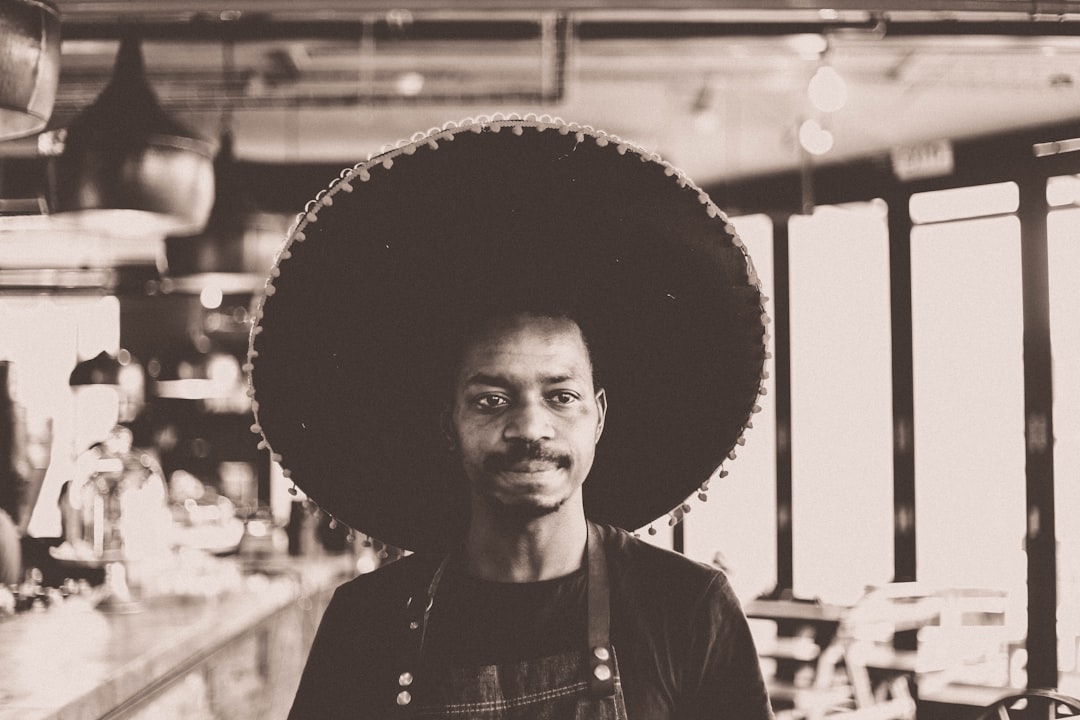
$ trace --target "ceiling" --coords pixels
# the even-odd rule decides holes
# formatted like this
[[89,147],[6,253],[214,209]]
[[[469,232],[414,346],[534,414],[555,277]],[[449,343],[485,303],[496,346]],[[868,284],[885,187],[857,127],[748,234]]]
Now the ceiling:
[[[672,10],[673,4],[561,3],[472,3],[447,7],[421,1],[395,11],[366,2],[210,2],[203,0],[60,0],[63,42],[61,82],[51,127],[60,128],[97,96],[111,72],[120,34],[134,27],[142,35],[150,80],[167,110],[211,138],[218,135],[226,112],[234,131],[236,155],[252,161],[354,163],[387,144],[448,121],[497,112],[546,113],[600,128],[660,153],[701,185],[795,167],[809,156],[798,146],[798,126],[814,117],[835,137],[832,149],[812,160],[819,163],[888,152],[891,147],[1080,119],[1080,2],[1035,3],[1018,0],[898,3],[838,2],[826,10],[795,0],[758,3],[714,2]],[[807,97],[807,83],[822,63],[834,67],[847,84],[847,103],[835,112],[816,111]],[[0,143],[0,156],[36,154],[36,139]]]

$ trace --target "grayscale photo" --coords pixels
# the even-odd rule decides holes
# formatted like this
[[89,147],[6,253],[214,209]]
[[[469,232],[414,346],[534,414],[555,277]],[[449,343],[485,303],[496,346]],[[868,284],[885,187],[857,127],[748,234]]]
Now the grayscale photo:
[[758,1],[476,0],[382,4],[368,0],[0,0],[0,720],[1053,720],[1080,716],[1080,395],[1080,0]]

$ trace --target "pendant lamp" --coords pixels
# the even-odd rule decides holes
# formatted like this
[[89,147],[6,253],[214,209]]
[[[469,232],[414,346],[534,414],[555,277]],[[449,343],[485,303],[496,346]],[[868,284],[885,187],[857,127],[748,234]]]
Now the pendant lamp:
[[0,140],[13,139],[37,133],[44,129],[51,115],[56,95],[60,66],[60,15],[54,3],[49,0],[0,0]]
[[199,233],[208,219],[214,196],[213,145],[166,114],[147,80],[139,38],[129,33],[123,38],[112,78],[97,99],[73,120],[67,130],[63,151],[51,162],[49,176],[51,212],[87,231],[107,232],[121,227],[138,228],[148,236]]
[[215,182],[215,196],[212,210],[204,229],[197,235],[186,237],[177,236],[166,238],[166,255],[169,277],[177,290],[197,290],[211,285],[229,292],[254,292],[264,281],[269,268],[263,268],[258,255],[257,236],[249,226],[256,222],[257,208],[246,191],[235,160],[233,134],[227,127],[221,134],[218,153],[214,162]]

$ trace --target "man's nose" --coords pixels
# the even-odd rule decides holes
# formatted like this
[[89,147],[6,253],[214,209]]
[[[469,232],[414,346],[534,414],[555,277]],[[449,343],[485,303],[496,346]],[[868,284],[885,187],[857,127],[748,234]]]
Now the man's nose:
[[533,401],[519,402],[509,413],[504,431],[505,439],[519,440],[528,442],[551,438],[553,431],[549,412],[541,402]]

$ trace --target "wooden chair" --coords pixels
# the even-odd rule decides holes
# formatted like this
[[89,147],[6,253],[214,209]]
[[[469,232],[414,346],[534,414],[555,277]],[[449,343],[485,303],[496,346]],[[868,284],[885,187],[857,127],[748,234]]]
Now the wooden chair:
[[797,666],[798,672],[793,679],[790,672],[769,679],[769,689],[777,720],[915,720],[916,703],[909,689],[907,674],[897,672],[872,674],[864,643],[858,639],[857,627],[862,623],[879,621],[878,616],[864,606],[857,610],[808,602],[785,600],[759,600],[748,605],[748,616],[776,621],[782,634],[759,649],[763,655],[786,667]]
[[1080,700],[1051,690],[1030,689],[1021,693],[1002,697],[972,716],[971,720],[1057,720],[1061,718],[1080,718]]
[[785,697],[794,707],[776,712],[777,720],[915,720],[916,703],[910,692],[906,676],[896,676],[872,685],[869,673],[856,644],[845,638],[840,637],[833,640],[820,654],[816,663],[816,672],[811,686],[791,691]]

